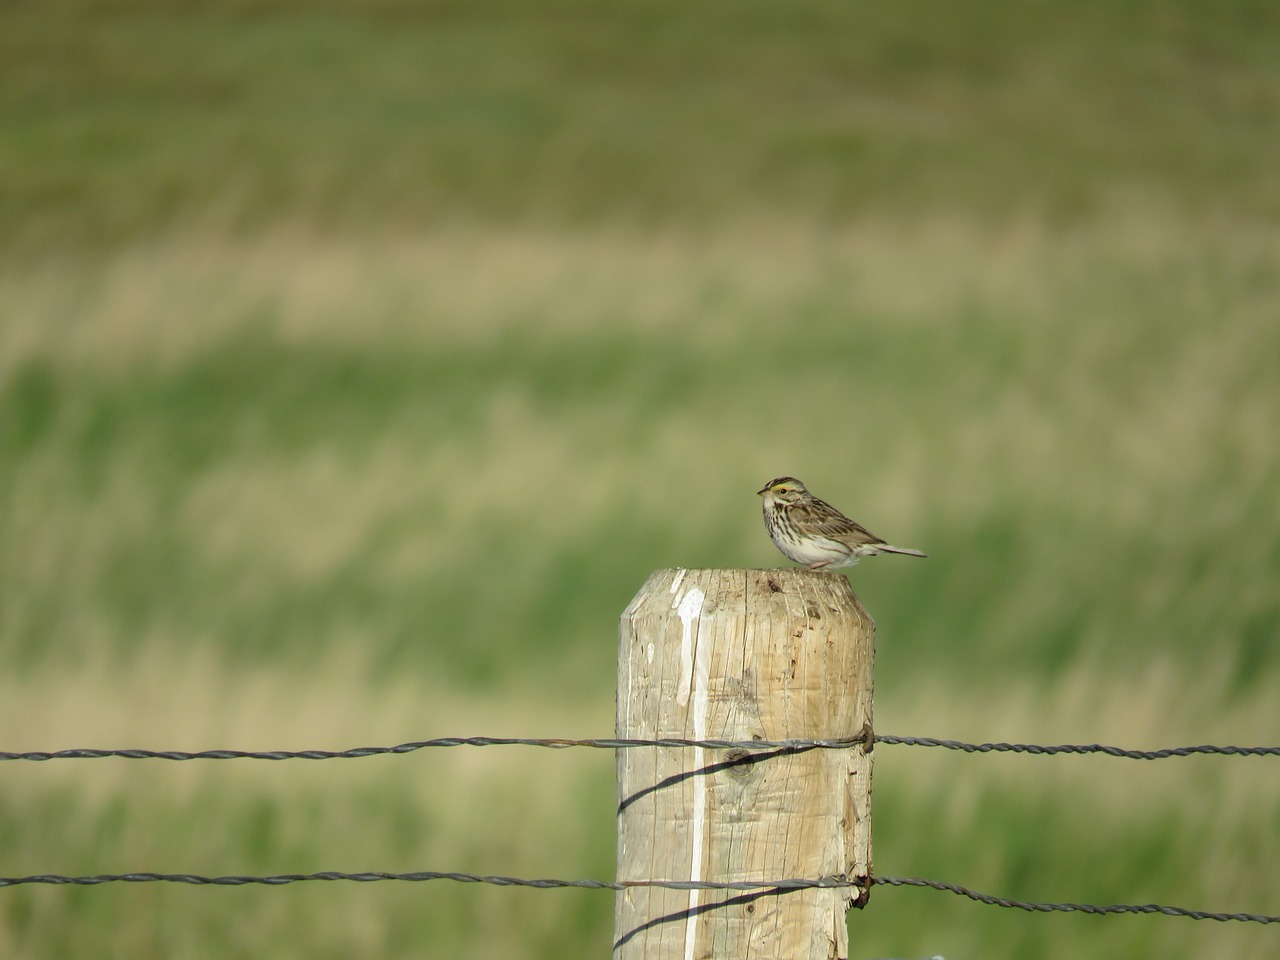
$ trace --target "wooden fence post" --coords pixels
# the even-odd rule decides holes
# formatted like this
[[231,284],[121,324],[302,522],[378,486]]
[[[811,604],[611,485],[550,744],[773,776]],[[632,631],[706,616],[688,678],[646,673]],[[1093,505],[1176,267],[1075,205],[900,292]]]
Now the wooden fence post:
[[[654,572],[621,617],[617,706],[617,737],[748,740],[833,739],[855,737],[871,729],[875,625],[842,575],[801,570],[679,569]],[[848,749],[762,750],[639,747],[617,751],[618,815],[617,867],[620,880],[754,881],[842,876],[861,882],[870,876],[870,804],[872,757],[869,747],[856,745]],[[842,960],[848,956],[846,910],[870,888],[865,886],[777,891],[674,890],[631,887],[616,894],[614,958],[618,960]]]

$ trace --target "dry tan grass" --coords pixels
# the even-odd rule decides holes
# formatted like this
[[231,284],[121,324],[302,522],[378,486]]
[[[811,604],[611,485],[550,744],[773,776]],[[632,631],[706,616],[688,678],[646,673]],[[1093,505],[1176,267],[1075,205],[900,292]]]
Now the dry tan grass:
[[[0,701],[0,728],[10,731],[6,750],[136,746],[157,749],[338,749],[443,736],[586,737],[612,735],[613,696],[597,692],[574,698],[554,697],[533,689],[496,695],[451,689],[429,676],[407,675],[379,680],[354,641],[300,671],[296,666],[231,667],[204,653],[176,654],[172,648],[146,650],[125,664],[90,658],[77,664],[37,667]],[[1108,675],[1092,663],[1076,663],[1045,689],[1041,682],[1005,683],[994,689],[958,688],[948,676],[918,675],[907,690],[878,691],[876,724],[880,732],[979,741],[1109,743],[1139,750],[1201,743],[1268,744],[1280,726],[1280,706],[1267,689],[1231,695],[1227,669],[1217,676],[1193,676],[1169,658],[1133,678]],[[1187,775],[1200,760],[1176,759],[1146,765],[1143,774],[1155,788],[1151,796],[1133,797],[1123,777],[1109,776],[1127,762],[1102,758],[1027,759],[993,764],[988,774],[1003,784],[1034,792],[1066,791],[1086,799],[1101,811],[1148,807],[1155,797],[1174,805],[1182,794],[1211,789],[1229,818],[1248,815],[1265,762],[1219,761],[1222,778],[1210,787]],[[520,782],[541,764],[575,763],[534,750],[455,748],[420,756],[408,763],[444,764],[453,776]],[[894,747],[880,759],[913,792],[934,793],[956,755]],[[101,791],[120,786],[136,768],[128,763],[87,764],[67,761],[47,767],[53,782],[95,783]],[[253,763],[179,765],[185,784],[246,775]],[[946,788],[955,799],[987,789],[982,760],[958,758],[968,771],[966,789]],[[18,780],[11,786],[20,792],[35,785]],[[364,760],[361,764],[392,766],[392,761]],[[422,800],[448,803],[449,793]]]
[[[933,327],[952,322],[951,306],[965,301],[994,303],[1031,329],[1060,318],[1053,277],[1077,284],[1109,263],[1140,270],[1168,269],[1207,250],[1226,250],[1243,265],[1275,263],[1280,244],[1272,230],[1240,223],[1187,222],[1143,210],[1064,230],[1050,230],[1034,217],[993,227],[966,220],[874,221],[830,231],[770,221],[708,236],[681,230],[647,234],[607,231],[562,232],[450,228],[428,236],[378,237],[359,243],[281,231],[250,239],[185,236],[183,242],[127,247],[93,260],[43,261],[8,279],[0,292],[0,356],[7,371],[34,355],[88,364],[179,363],[271,313],[273,331],[286,343],[324,342],[376,348],[389,342],[486,342],[535,319],[547,338],[624,324],[627,330],[706,343],[773,328],[789,319],[770,311],[792,306],[797,296],[816,289],[845,298],[851,311],[892,323]],[[726,289],[754,310],[733,322],[691,324]],[[1222,291],[1178,277],[1180,296],[1190,289],[1211,312]],[[1080,359],[1115,346],[1111,330],[1087,332]]]

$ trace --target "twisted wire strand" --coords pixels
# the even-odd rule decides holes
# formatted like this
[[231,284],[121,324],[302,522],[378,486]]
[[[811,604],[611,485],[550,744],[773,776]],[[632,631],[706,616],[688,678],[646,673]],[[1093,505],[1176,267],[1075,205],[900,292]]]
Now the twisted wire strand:
[[[390,746],[370,746],[344,750],[254,751],[216,749],[193,752],[138,749],[70,749],[54,751],[0,752],[0,760],[38,761],[103,758],[156,759],[175,761],[248,759],[261,760],[297,760],[358,759],[372,756],[405,754],[428,748],[506,746],[529,746],[555,749],[590,748],[613,750],[651,747],[790,751],[795,752],[817,749],[849,749],[866,743],[866,735],[861,734],[850,737],[822,739],[742,740],[669,738],[591,739],[473,737],[447,737],[408,742]],[[974,743],[934,738],[874,735],[874,745],[930,747],[972,753],[1009,753],[1034,755],[1097,754],[1126,759],[1152,760],[1199,755],[1250,756],[1280,756],[1280,746],[1195,745],[1143,751],[1098,744],[1046,745],[1002,742]]]
[[203,760],[253,759],[260,760],[293,760],[357,759],[372,756],[405,754],[428,748],[506,746],[528,746],[558,749],[581,747],[613,750],[646,747],[801,751],[815,749],[848,749],[863,743],[865,738],[860,736],[834,739],[744,740],[666,738],[644,739],[588,739],[473,737],[446,737],[402,743],[394,746],[371,746],[344,750],[250,751],[216,749],[194,752],[135,749],[72,749],[56,751],[0,752],[0,760],[19,760],[40,761],[70,759],[95,759],[114,757],[130,759]]
[[872,883],[901,887],[906,886],[927,888],[953,893],[983,904],[1035,912],[1076,912],[1099,915],[1128,914],[1158,914],[1202,920],[1249,922],[1264,924],[1280,923],[1280,915],[1265,915],[1236,912],[1231,913],[1194,910],[1173,906],[1153,904],[1116,904],[1104,905],[1023,901],[980,893],[957,884],[919,878],[874,877]]
[[997,752],[1036,755],[1086,754],[1099,754],[1122,759],[1154,760],[1202,755],[1251,756],[1280,756],[1280,746],[1199,745],[1174,747],[1147,751],[1135,750],[1100,744],[1072,744],[1046,745],[998,742],[974,743],[923,737],[903,737],[888,735],[875,735],[875,744],[931,747],[971,753],[986,753]]
[[681,890],[711,890],[748,891],[762,889],[794,890],[816,888],[837,888],[855,886],[853,882],[841,877],[810,879],[784,879],[773,881],[690,881],[668,880],[604,881],[587,879],[528,879],[497,875],[479,875],[467,873],[426,871],[399,873],[375,871],[352,873],[325,871],[306,874],[286,874],[262,876],[209,876],[141,872],[79,876],[45,874],[22,877],[0,877],[0,887],[28,884],[79,885],[90,886],[116,882],[133,883],[158,882],[221,886],[262,885],[277,886],[310,881],[344,881],[361,882],[392,881],[422,882],[436,880],[543,889],[573,888],[623,890],[630,888],[647,887]]
[[[535,879],[428,871],[406,873],[374,872],[347,873],[330,871],[314,873],[259,876],[205,876],[186,874],[137,873],[76,876],[46,874],[17,877],[0,877],[0,888],[27,884],[94,885],[118,882],[129,883],[161,882],[219,886],[265,885],[278,886],[307,881],[347,881],[364,883],[382,881],[424,882],[437,880],[544,889],[573,888],[619,890],[641,887],[713,891],[791,890],[860,887],[860,881],[843,877],[757,881],[710,881],[652,880],[622,881]],[[1157,904],[1114,904],[1104,905],[1023,901],[981,893],[957,884],[920,878],[879,876],[871,878],[871,884],[898,887],[918,887],[953,893],[982,904],[1034,912],[1075,912],[1098,915],[1156,914],[1222,922],[1280,923],[1280,916],[1235,912],[1211,912]]]

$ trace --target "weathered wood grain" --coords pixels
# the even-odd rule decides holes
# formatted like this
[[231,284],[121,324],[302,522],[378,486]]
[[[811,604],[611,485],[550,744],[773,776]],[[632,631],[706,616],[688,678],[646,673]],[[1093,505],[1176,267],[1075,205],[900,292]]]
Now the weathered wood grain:
[[[842,575],[798,570],[685,569],[656,571],[621,615],[616,733],[619,737],[751,740],[823,739],[855,736],[871,726],[875,627]],[[638,748],[618,751],[618,879],[747,881],[869,875],[872,754],[861,746],[846,750],[736,752],[696,748]],[[853,891],[847,888],[777,892],[676,891],[636,887],[617,894],[614,956],[623,960],[739,960],[743,958],[817,960],[848,957],[845,916]]]

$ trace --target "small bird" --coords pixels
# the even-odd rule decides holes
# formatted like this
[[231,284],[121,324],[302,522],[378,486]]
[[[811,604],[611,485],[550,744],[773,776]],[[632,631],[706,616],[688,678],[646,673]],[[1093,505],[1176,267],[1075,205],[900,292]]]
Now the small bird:
[[826,502],[813,496],[798,479],[784,476],[770,481],[758,493],[763,499],[762,510],[767,531],[777,548],[788,558],[813,570],[826,570],[854,566],[861,557],[886,552],[925,557],[923,552],[888,544]]

